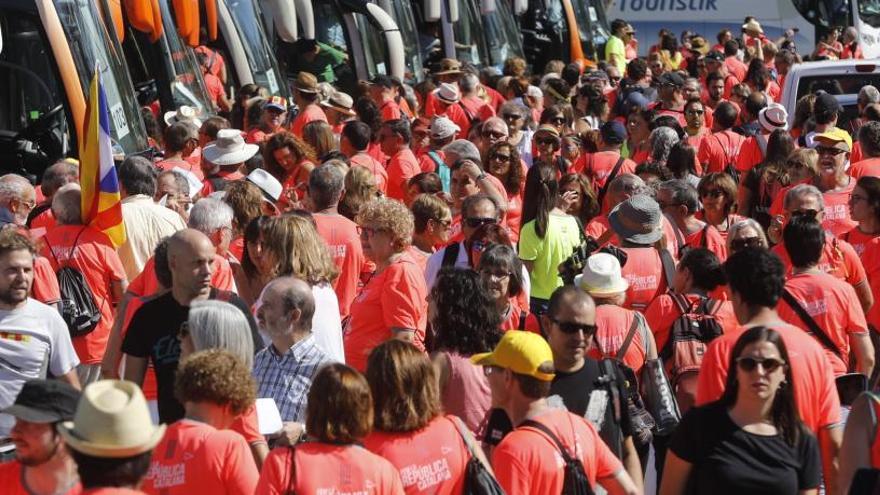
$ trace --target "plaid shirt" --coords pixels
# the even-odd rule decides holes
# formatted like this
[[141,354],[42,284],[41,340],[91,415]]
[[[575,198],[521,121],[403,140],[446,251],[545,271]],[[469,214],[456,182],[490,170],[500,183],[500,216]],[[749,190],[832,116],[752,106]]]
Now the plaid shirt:
[[271,344],[256,354],[254,361],[253,375],[258,385],[257,396],[261,398],[273,398],[279,410],[283,421],[304,422],[307,402],[307,396],[314,377],[321,366],[333,361],[316,346],[314,335],[295,344],[281,356]]

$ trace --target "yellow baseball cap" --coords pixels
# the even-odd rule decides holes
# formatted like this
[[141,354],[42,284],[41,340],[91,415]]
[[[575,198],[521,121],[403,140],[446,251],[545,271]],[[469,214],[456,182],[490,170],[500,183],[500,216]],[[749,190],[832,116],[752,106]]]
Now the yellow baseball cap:
[[848,150],[852,150],[853,143],[852,138],[848,132],[840,128],[834,127],[820,134],[816,134],[813,139],[823,139],[837,143],[838,142],[844,142],[848,145]]
[[537,334],[531,332],[512,330],[505,333],[503,337],[492,352],[473,355],[470,360],[474,365],[493,366],[508,369],[516,373],[530,376],[543,381],[551,381],[554,377],[555,373],[544,373],[538,369],[545,363],[553,361],[553,354],[551,348],[544,338]]

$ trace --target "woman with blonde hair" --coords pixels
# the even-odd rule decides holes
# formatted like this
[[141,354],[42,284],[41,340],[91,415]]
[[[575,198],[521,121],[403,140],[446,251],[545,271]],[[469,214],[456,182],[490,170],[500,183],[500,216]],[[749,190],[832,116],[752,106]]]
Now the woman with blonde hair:
[[339,149],[338,143],[332,128],[327,122],[321,121],[313,121],[305,125],[303,129],[303,140],[314,149],[315,155],[318,162],[324,162],[323,158],[331,152]]
[[367,358],[371,350],[385,340],[398,339],[414,343],[420,350],[424,350],[425,332],[427,324],[427,289],[424,272],[408,251],[414,229],[413,215],[401,202],[388,199],[374,199],[362,207],[357,217],[364,255],[376,265],[375,270],[351,306],[351,313],[346,334],[345,346],[347,361],[358,370],[365,369]]
[[262,224],[260,239],[262,250],[259,270],[264,280],[269,280],[282,276],[293,276],[306,282],[311,286],[316,308],[312,322],[312,330],[317,346],[335,361],[345,362],[342,339],[342,328],[337,297],[331,283],[338,277],[338,270],[333,261],[329,251],[311,219],[298,215],[287,215],[270,219]]
[[375,198],[381,196],[376,182],[375,175],[367,168],[360,166],[352,166],[347,172],[344,183],[345,193],[340,201],[339,208],[339,213],[353,221],[355,221],[361,206]]

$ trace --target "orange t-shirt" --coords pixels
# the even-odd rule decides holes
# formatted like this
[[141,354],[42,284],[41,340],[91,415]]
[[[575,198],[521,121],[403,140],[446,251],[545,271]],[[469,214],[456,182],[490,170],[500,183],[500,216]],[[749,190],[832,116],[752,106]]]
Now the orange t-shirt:
[[437,163],[431,156],[433,153],[440,161],[445,163],[445,153],[441,150],[432,150],[426,147],[423,154],[418,157],[420,171],[423,173],[431,173],[436,171],[437,167]]
[[255,404],[248,408],[245,412],[236,417],[229,429],[241,435],[249,445],[257,443],[266,443],[265,437],[260,433],[257,413]]
[[[508,494],[553,494],[562,492],[564,477],[563,460],[554,441],[538,430],[531,427],[520,427],[509,433],[493,451],[492,464],[497,480]],[[598,480],[606,479],[617,475],[624,467],[601,439],[593,426],[587,419],[570,413],[566,410],[550,409],[533,418],[551,430],[570,453],[579,456],[591,486],[595,487]]]
[[[824,212],[822,226],[826,233],[830,233],[835,236],[839,236],[849,231],[858,224],[851,219],[848,202],[856,183],[856,179],[851,179],[848,186],[841,191],[827,192],[823,192]],[[789,186],[784,188],[778,193],[770,207],[770,215],[782,215],[784,212],[783,202],[786,194],[793,186]]]
[[209,494],[252,495],[257,484],[259,473],[249,448],[242,436],[232,431],[218,430],[208,424],[186,419],[182,419],[168,426],[164,437],[154,449],[150,468],[139,489],[150,495],[192,494],[194,490]]
[[56,226],[56,221],[53,213],[52,212],[51,208],[47,208],[29,222],[29,229],[33,230],[36,229],[42,228],[47,230],[52,227]]
[[707,228],[703,228],[689,235],[685,236],[685,245],[694,248],[704,248],[714,253],[722,263],[726,260],[728,253],[725,239],[715,227],[707,224]]
[[[659,353],[667,343],[672,325],[683,314],[670,294],[663,294],[654,300],[645,311],[645,316],[653,333],[657,347]],[[732,303],[726,300],[722,302],[713,315],[725,334],[738,328],[739,324],[734,313]],[[696,305],[701,298],[697,294],[684,294],[690,305]]]
[[174,158],[174,159],[163,160],[156,163],[156,166],[164,171],[173,170],[175,167],[193,173],[200,181],[204,180],[204,173],[197,159],[194,164],[190,159],[183,159],[183,160]]
[[[841,419],[839,398],[834,381],[833,370],[821,346],[801,329],[784,323],[769,326],[780,334],[787,349],[795,393],[795,401],[802,420],[809,429],[814,433],[825,427],[838,424]],[[728,332],[711,342],[704,355],[698,378],[697,405],[702,405],[718,400],[724,391],[733,348],[737,340],[745,331],[746,327],[738,327],[735,331]]]
[[[596,306],[596,324],[598,328],[593,341],[599,348],[594,345],[587,354],[591,357],[598,360],[604,357],[614,356],[620,349],[636,317],[635,312],[621,307],[609,304],[604,304]],[[647,344],[642,334],[642,328],[637,327],[633,338],[625,354],[616,358],[623,360],[624,364],[633,369],[638,376],[644,364],[647,353]]]
[[[867,334],[867,323],[856,293],[850,285],[825,273],[802,273],[793,276],[786,282],[785,287],[831,339],[844,358],[839,357],[823,346],[836,376],[847,373],[850,349],[849,340],[850,335]],[[809,327],[794,311],[785,300],[781,300],[777,308],[780,318],[793,325],[802,328],[806,333],[811,333]]]
[[[829,274],[854,286],[868,279],[865,270],[861,261],[852,246],[848,243],[839,239],[827,236],[818,265],[819,270]],[[772,250],[782,261],[786,269],[786,278],[791,277],[792,264],[783,243],[774,246]]]
[[395,100],[391,99],[383,102],[380,107],[381,116],[384,123],[386,121],[400,119],[402,116],[400,107]]
[[[80,270],[91,292],[95,303],[101,313],[101,318],[93,331],[85,335],[71,339],[82,364],[98,364],[102,360],[112,326],[115,311],[111,288],[112,283],[126,280],[126,274],[115,248],[107,235],[93,228],[79,225],[60,225],[49,230],[44,238],[44,246],[42,253],[51,264],[55,273],[65,265]],[[72,249],[76,240],[75,250]]]
[[328,122],[326,115],[322,108],[316,104],[309,104],[297,115],[291,125],[291,132],[298,137],[302,138],[303,127],[310,122],[315,121],[319,121]]
[[[146,263],[142,271],[128,286],[126,291],[136,296],[140,297],[153,295],[161,289],[156,275],[155,266],[155,260],[152,256]],[[211,281],[211,285],[219,290],[235,292],[234,277],[233,273],[228,261],[221,255],[215,253]]]
[[862,150],[860,142],[856,141],[853,144],[852,150],[850,158],[850,163],[855,164],[866,159]]
[[[760,163],[764,161],[764,152],[762,152],[757,136],[752,136],[745,139],[740,149],[735,162],[737,170],[741,173],[745,173]],[[765,144],[769,138],[767,135],[762,135]]]
[[463,109],[458,103],[450,105],[443,111],[441,108],[442,103],[436,103],[435,111],[436,110],[435,116],[446,116],[461,129],[456,135],[456,139],[467,139],[468,137],[471,124],[470,120]]
[[343,319],[348,316],[351,304],[357,294],[359,283],[359,278],[366,262],[356,224],[350,220],[338,214],[323,214],[317,213],[312,216],[317,225],[317,231],[327,246],[335,264],[339,270],[339,276],[334,282],[333,286],[337,295],[340,315]]
[[[851,244],[858,256],[866,272],[869,284],[875,301],[880,301],[880,236],[874,236],[862,233],[857,227],[840,237],[845,241]],[[880,329],[880,304],[875,303],[869,310],[866,316],[868,324],[876,328]]]
[[[530,312],[528,301],[522,300],[518,297],[512,297],[508,299],[510,305],[506,318],[502,315],[503,320],[500,328],[502,332],[513,330],[522,330],[540,334],[541,332],[540,324],[537,317]],[[525,314],[524,328],[520,328],[522,324],[522,318]]]
[[254,127],[248,131],[245,137],[245,141],[250,144],[260,144],[266,141],[273,133],[267,133],[262,130],[258,127]]
[[652,247],[638,248],[623,247],[622,250],[628,254],[627,262],[622,269],[622,275],[629,282],[629,286],[624,307],[630,309],[644,311],[653,300],[665,292],[668,286],[664,276],[659,252]]
[[427,322],[427,290],[424,273],[408,253],[404,252],[382,272],[373,275],[351,305],[351,316],[348,327],[344,333],[344,342],[347,365],[363,372],[366,367],[367,356],[374,347],[391,337],[390,329],[394,327],[415,329],[414,343],[420,350],[424,350],[424,341]]
[[[599,191],[605,185],[608,178],[621,156],[618,151],[602,151],[594,153],[587,153],[581,156],[575,163],[572,168],[574,172],[584,174],[591,182],[595,191]],[[636,162],[625,158],[616,176],[627,174],[635,174]]]
[[350,161],[351,166],[361,166],[366,168],[372,172],[376,180],[378,190],[385,194],[387,190],[388,174],[384,165],[367,153],[365,152],[358,152],[350,158],[349,163]]
[[[384,432],[375,430],[362,442],[365,448],[389,461],[399,472],[405,493],[409,495],[458,495],[462,492],[467,463],[469,459],[469,453],[454,422],[458,420],[452,416],[437,416],[419,430],[404,433]],[[465,425],[461,423],[463,430]]]
[[867,158],[853,164],[848,172],[851,177],[858,179],[864,176],[880,177],[880,157],[874,158]]
[[523,187],[519,193],[513,194],[507,193],[507,209],[505,213],[504,223],[506,223],[511,241],[515,245],[517,245],[520,235],[522,217],[523,195]]
[[34,260],[34,275],[31,292],[34,299],[49,305],[57,303],[61,299],[60,290],[56,275],[51,263],[44,256],[37,256]]
[[388,179],[386,197],[403,202],[405,197],[406,187],[407,181],[421,172],[418,161],[412,152],[409,148],[404,148],[391,158],[386,169]]
[[730,129],[725,131],[715,132],[707,136],[701,143],[697,156],[699,161],[703,166],[705,173],[710,173],[723,172],[729,163],[735,164],[741,148],[746,138]]
[[[699,151],[701,144],[710,133],[709,129],[711,128],[712,113],[708,111],[704,113],[706,122],[705,127],[701,127],[696,135],[688,135],[687,142],[695,151]],[[701,166],[697,170],[697,175],[702,175],[702,167],[697,158],[695,161]]]
[[[0,487],[2,487],[4,495],[31,495],[34,493],[22,486],[22,465],[16,460],[12,460],[4,463],[0,463]],[[78,482],[68,491],[64,495],[80,495],[82,492],[82,485]]]
[[[297,445],[295,449],[285,448],[277,448],[272,451],[264,462],[260,478],[255,491],[254,495],[286,495],[290,493],[315,494],[401,495],[405,493],[397,469],[387,460],[357,445],[339,445],[316,442],[305,442]],[[291,480],[292,472],[296,473],[295,479]]]

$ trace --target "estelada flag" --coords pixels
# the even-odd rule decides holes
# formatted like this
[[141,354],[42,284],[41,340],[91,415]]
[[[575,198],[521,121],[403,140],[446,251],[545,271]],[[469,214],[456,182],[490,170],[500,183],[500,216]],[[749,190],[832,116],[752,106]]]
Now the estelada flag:
[[126,241],[126,233],[122,217],[120,190],[113,158],[110,130],[108,102],[101,81],[99,69],[96,70],[90,85],[89,98],[86,110],[84,136],[80,145],[80,184],[82,192],[81,207],[82,220],[85,225],[89,225],[107,234],[115,246],[119,246]]

